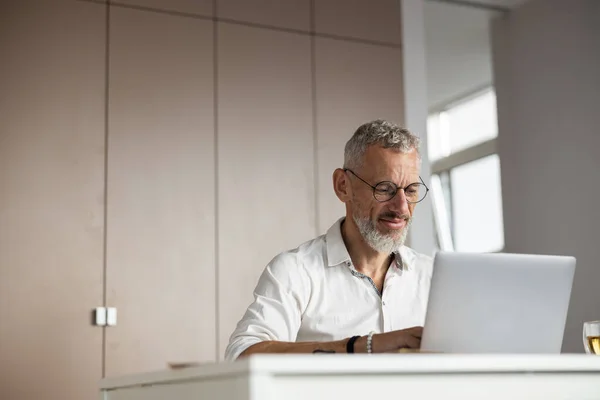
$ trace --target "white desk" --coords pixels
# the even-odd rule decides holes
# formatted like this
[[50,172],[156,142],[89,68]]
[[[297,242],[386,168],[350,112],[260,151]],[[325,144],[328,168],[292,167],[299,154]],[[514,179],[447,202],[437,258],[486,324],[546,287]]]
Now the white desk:
[[179,370],[170,370],[101,380],[102,400],[206,400],[210,399],[229,400],[292,400],[449,399],[505,400],[528,399],[572,399],[581,400],[600,399],[600,357],[589,355],[524,356],[500,355],[429,355],[425,354],[339,355],[260,355],[233,363],[210,364]]

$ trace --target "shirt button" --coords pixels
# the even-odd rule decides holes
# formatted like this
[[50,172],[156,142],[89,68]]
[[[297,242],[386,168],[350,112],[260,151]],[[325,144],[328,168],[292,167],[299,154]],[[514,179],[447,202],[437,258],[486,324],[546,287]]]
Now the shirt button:
[[385,301],[382,302],[383,306],[387,305],[386,304]]

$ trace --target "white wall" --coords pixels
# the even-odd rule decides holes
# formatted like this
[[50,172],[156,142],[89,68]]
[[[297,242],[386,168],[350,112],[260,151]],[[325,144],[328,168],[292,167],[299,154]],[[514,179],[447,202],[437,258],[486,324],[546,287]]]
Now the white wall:
[[513,252],[575,255],[578,262],[563,348],[564,352],[582,352],[581,329],[583,320],[600,319],[600,259],[598,255],[598,228],[600,221],[598,206],[600,191],[598,173],[600,169],[598,119],[600,111],[600,3],[596,0],[533,0],[495,22],[493,32],[494,62],[499,118],[499,153],[501,157],[506,251]]
[[[401,11],[403,50],[404,107],[404,126],[421,137],[421,153],[422,159],[421,176],[426,182],[430,182],[430,168],[428,160],[426,126],[428,109],[427,94],[427,76],[425,26],[425,6],[423,1],[405,0],[401,2]],[[434,228],[431,196],[429,196],[417,206],[415,217],[416,222],[409,233],[407,244],[423,254],[433,255],[435,250]]]
[[492,85],[491,47],[489,30],[491,18],[502,14],[499,12],[466,6],[432,1],[424,1],[424,8],[427,67],[427,88],[428,104],[430,111],[484,87]]

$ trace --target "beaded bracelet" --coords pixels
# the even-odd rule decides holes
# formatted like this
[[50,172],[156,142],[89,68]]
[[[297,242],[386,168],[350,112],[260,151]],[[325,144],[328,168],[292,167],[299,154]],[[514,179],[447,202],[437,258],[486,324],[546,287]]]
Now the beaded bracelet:
[[372,353],[372,344],[373,334],[376,333],[372,331],[368,334],[367,341],[367,353],[370,354]]

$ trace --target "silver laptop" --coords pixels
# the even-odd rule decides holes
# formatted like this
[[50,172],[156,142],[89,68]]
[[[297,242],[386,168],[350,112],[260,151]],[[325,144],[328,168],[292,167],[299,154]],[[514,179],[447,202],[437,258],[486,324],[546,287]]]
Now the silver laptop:
[[421,350],[448,353],[560,353],[569,303],[576,261],[573,257],[506,254],[484,254],[440,252],[436,255],[421,346]]

